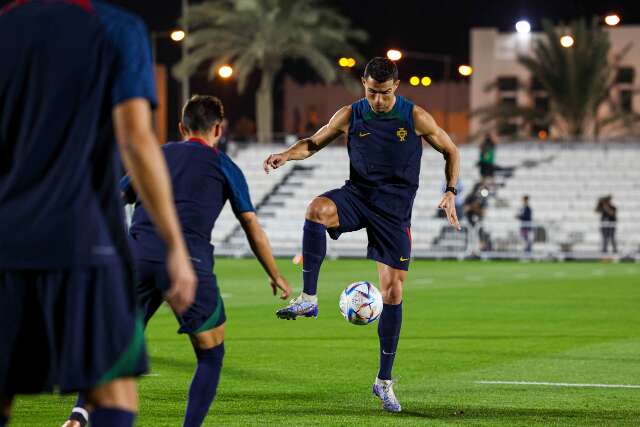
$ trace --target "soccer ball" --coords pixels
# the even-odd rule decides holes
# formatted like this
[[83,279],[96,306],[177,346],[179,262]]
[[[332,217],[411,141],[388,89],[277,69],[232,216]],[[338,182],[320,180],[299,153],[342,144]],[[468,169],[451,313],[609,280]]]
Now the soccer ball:
[[360,325],[367,325],[377,320],[382,312],[383,304],[382,295],[374,285],[365,281],[351,283],[340,295],[339,306],[341,312],[345,319],[353,324]]

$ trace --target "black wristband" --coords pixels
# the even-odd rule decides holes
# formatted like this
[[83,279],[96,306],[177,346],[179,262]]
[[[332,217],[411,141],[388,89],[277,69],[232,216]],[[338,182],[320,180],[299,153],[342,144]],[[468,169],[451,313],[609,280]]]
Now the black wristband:
[[458,193],[457,189],[454,187],[449,186],[445,188],[445,193],[447,192],[451,192],[455,195],[459,194]]

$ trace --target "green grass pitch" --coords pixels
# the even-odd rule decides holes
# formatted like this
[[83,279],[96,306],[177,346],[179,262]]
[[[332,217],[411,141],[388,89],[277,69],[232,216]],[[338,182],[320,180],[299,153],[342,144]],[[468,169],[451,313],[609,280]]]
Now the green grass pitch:
[[[361,280],[377,281],[374,262],[361,260],[326,261],[320,277],[320,318],[291,321],[276,320],[274,312],[282,303],[270,295],[266,279],[255,260],[220,259],[215,266],[227,310],[226,356],[218,395],[204,425],[360,425],[404,425],[545,426],[551,425],[640,426],[640,388],[561,387],[537,385],[483,385],[477,381],[531,381],[559,383],[640,385],[640,265],[634,264],[413,261],[405,287],[403,328],[393,374],[399,379],[395,390],[405,410],[400,414],[385,414],[369,391],[377,370],[378,344],[375,326],[351,326],[341,318],[337,305],[340,290],[350,282]],[[138,426],[181,426],[187,390],[195,364],[187,337],[176,335],[177,325],[168,309],[162,307],[146,330],[153,372],[140,383],[141,404]],[[73,403],[72,397],[43,396],[17,398],[12,426],[60,426]],[[300,267],[280,259],[279,265],[295,287],[300,288]]]

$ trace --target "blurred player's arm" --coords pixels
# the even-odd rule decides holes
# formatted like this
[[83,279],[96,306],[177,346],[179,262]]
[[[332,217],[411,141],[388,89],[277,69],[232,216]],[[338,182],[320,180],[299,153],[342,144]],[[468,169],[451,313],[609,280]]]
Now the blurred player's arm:
[[170,181],[165,161],[151,126],[151,111],[148,101],[143,98],[131,98],[116,105],[113,109],[113,124],[122,159],[136,191],[150,215],[160,235],[167,244],[167,269],[173,284],[165,296],[174,309],[181,314],[191,303],[194,297],[196,280],[182,234],[175,209]]
[[285,151],[277,154],[272,154],[264,161],[263,166],[266,173],[269,173],[270,168],[275,169],[283,165],[290,160],[303,160],[309,157],[328,145],[341,135],[348,133],[349,126],[352,109],[351,106],[344,106],[334,114],[327,124],[318,130],[315,134],[308,138],[301,139]]
[[259,223],[257,216],[255,212],[243,212],[238,215],[238,219],[246,235],[252,251],[260,263],[270,279],[270,283],[274,295],[276,295],[278,287],[282,291],[280,298],[285,300],[290,295],[291,289],[287,281],[278,271],[267,235]]
[[[414,105],[413,116],[416,133],[424,138],[434,149],[443,154],[445,161],[445,175],[447,187],[455,187],[458,181],[460,166],[460,155],[456,146],[445,131],[439,127],[431,115],[422,108]],[[445,211],[450,224],[460,230],[461,228],[458,221],[455,206],[455,194],[446,191],[437,207]]]

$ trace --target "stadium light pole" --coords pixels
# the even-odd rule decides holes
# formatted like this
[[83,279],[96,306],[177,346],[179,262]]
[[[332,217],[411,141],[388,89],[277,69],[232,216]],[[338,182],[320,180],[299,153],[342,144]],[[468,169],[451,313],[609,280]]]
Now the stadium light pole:
[[[189,98],[190,86],[189,76],[185,73],[181,79],[182,99],[182,104],[180,105],[185,105]],[[188,23],[189,11],[189,5],[188,0],[182,0],[182,13],[183,27],[187,32],[189,27]],[[188,55],[187,43],[183,41],[182,46],[182,58],[183,64],[186,59]]]
[[177,43],[184,43],[186,34],[182,29],[177,29],[172,31],[151,31],[152,58],[154,65],[157,61],[157,40],[163,38],[168,38]]

